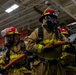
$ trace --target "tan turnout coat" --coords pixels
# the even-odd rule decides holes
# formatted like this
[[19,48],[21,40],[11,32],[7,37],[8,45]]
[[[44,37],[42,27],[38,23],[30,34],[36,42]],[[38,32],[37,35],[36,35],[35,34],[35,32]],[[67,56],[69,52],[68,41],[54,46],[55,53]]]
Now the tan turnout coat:
[[[62,66],[61,62],[59,62],[55,65],[51,63],[48,62],[46,63],[41,62],[39,58],[38,60],[35,60],[35,61],[31,63],[32,73],[32,75],[66,75],[66,68],[65,70],[64,66]],[[42,52],[43,53],[38,53],[38,48],[39,44],[36,43],[36,42],[38,38],[38,29],[39,28],[35,29],[35,32],[34,30],[30,36],[29,36],[27,48],[28,51],[33,52],[40,58],[46,59],[47,58],[53,59],[52,58],[60,59],[60,58],[62,55],[62,48],[61,50],[62,47],[57,48],[52,50],[50,49],[52,51],[44,53]],[[56,40],[56,36],[54,32],[48,31],[43,27],[43,41],[48,39],[51,40],[53,39]],[[61,35],[62,40],[63,40],[67,39],[61,34]],[[61,39],[60,39],[59,39],[56,41],[61,40]],[[59,35],[58,33],[57,35]],[[44,49],[44,46],[43,47]]]

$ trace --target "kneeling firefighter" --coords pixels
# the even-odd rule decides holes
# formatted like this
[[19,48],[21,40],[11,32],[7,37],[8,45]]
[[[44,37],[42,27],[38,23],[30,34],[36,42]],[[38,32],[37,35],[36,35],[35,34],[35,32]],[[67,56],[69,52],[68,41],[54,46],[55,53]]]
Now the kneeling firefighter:
[[[25,42],[22,40],[20,40],[20,34],[16,28],[14,27],[11,27],[7,28],[2,31],[2,35],[5,37],[5,42],[4,46],[6,50],[5,51],[2,56],[2,65],[0,65],[0,68],[4,68],[4,66],[8,64],[13,60],[17,58],[22,54],[24,53],[26,49],[25,46]],[[18,61],[13,65],[11,65],[11,67],[7,70],[6,74],[7,73],[6,75],[29,75],[32,73],[30,71],[25,68],[26,61],[27,57],[24,57]]]

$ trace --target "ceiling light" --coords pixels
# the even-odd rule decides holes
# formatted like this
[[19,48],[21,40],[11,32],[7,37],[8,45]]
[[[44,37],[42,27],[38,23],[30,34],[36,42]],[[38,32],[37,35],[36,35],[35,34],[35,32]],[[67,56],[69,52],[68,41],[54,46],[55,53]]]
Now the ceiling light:
[[14,10],[18,8],[20,6],[16,4],[14,4],[14,5],[10,7]]
[[8,13],[9,13],[13,11],[11,8],[9,8],[4,11]]
[[5,12],[9,13],[18,8],[20,6],[16,4],[15,4],[5,10]]
[[70,24],[72,24],[72,25],[76,24],[76,22],[74,22]]

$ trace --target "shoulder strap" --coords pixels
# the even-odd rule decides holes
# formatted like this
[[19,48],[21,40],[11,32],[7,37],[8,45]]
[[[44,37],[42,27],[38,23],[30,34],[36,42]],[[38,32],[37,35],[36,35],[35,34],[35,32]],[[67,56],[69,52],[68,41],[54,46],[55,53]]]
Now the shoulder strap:
[[39,26],[38,31],[38,43],[43,40],[43,30],[42,26]]
[[6,53],[6,63],[8,64],[10,60],[10,49],[8,49]]
[[10,45],[6,43],[5,45],[4,43],[4,46],[5,50],[3,51],[7,50],[6,55],[6,61],[5,59],[6,64],[8,64],[10,60],[10,52],[11,46]]

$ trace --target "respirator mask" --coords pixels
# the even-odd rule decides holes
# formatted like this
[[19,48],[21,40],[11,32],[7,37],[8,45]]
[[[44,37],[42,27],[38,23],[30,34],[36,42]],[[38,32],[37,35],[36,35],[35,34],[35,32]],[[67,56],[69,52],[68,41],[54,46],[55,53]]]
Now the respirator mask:
[[45,21],[46,24],[48,28],[53,28],[57,26],[57,19],[55,17],[48,15],[44,17]]

